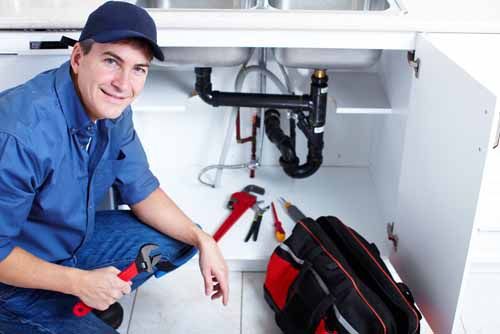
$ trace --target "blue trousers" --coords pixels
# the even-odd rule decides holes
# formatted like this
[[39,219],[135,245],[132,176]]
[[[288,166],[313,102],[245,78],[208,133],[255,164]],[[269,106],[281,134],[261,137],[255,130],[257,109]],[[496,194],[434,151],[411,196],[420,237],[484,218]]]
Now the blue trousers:
[[[160,246],[158,250],[162,256],[162,260],[169,261],[172,265],[171,271],[186,262],[197,253],[195,248],[164,235],[142,223],[130,211],[104,211],[96,213],[96,224],[94,233],[88,241],[76,253],[76,268],[89,270],[104,267],[113,266],[121,270],[127,267],[136,257],[141,246],[146,243],[154,243]],[[78,301],[77,297],[56,292],[43,290],[19,288],[0,283],[0,334],[105,334],[118,333],[99,319],[92,312],[81,318],[77,317],[72,314],[73,305]],[[137,288],[153,275],[149,273],[141,273],[133,281],[133,289]],[[158,278],[166,273],[157,271],[153,274]]]

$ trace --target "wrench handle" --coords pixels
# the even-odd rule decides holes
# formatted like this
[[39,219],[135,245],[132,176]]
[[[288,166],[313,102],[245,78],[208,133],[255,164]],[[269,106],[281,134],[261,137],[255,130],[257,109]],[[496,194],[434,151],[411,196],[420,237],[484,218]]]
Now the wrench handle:
[[92,311],[92,308],[88,306],[84,303],[81,301],[78,302],[78,303],[74,305],[73,310],[73,314],[78,317],[82,317],[85,316]]
[[[132,280],[138,273],[137,266],[135,262],[132,262],[129,266],[117,275],[119,278],[126,282]],[[93,310],[94,309],[88,306],[81,300],[76,304],[74,305],[73,310],[73,314],[78,317],[82,317],[85,316]]]
[[138,271],[137,266],[135,262],[132,262],[128,267],[118,274],[118,277],[124,281],[128,282],[128,281],[132,280],[136,275],[137,277]]
[[251,205],[239,204],[234,207],[234,208],[231,213],[215,233],[213,237],[215,241],[219,241],[222,237],[236,222]]

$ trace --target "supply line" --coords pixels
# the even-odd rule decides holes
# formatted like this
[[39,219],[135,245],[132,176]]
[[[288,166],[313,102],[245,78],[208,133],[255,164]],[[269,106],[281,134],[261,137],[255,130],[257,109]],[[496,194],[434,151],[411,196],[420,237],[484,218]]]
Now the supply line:
[[[220,181],[223,169],[239,169],[248,168],[252,170],[260,166],[261,158],[262,160],[263,138],[261,139],[256,160],[245,163],[229,165],[225,164],[235,124],[235,119],[239,110],[239,107],[234,107],[230,112],[229,121],[224,142],[223,147],[218,164],[210,165],[203,168],[198,175],[199,182],[210,187],[215,188],[220,185]],[[290,81],[283,66],[279,66],[286,81],[286,87],[275,74],[268,70],[257,65],[247,66],[250,56],[249,58],[242,66],[236,77],[235,86],[235,92],[241,92],[246,77],[251,73],[260,73],[264,75],[273,82],[280,91],[284,94],[288,93],[290,89]],[[202,176],[211,169],[216,169],[215,179],[213,183],[203,181]],[[264,129],[261,127],[261,137],[263,137]],[[261,114],[261,123],[264,119]]]

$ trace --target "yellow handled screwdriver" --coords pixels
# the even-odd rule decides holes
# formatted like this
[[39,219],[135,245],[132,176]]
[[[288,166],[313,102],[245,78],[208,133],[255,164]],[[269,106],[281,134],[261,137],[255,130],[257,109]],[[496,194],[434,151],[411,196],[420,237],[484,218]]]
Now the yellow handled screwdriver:
[[280,242],[284,241],[286,236],[286,234],[282,226],[282,224],[280,220],[278,218],[274,203],[272,202],[271,204],[274,221],[275,233],[276,239]]

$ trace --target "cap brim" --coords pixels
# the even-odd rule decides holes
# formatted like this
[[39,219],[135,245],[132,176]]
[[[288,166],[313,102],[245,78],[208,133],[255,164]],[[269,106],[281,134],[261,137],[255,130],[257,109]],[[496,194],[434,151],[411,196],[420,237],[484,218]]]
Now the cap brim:
[[101,43],[106,43],[113,42],[129,38],[139,38],[145,40],[150,46],[154,56],[157,60],[164,61],[164,55],[160,47],[156,43],[156,42],[152,40],[145,35],[135,31],[127,30],[114,30],[108,31],[89,37],[96,42]]
[[77,41],[78,40],[75,40],[66,36],[62,36],[60,42],[65,45],[69,47],[73,47]]

